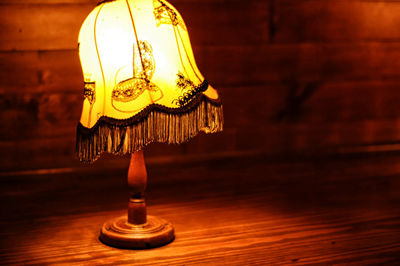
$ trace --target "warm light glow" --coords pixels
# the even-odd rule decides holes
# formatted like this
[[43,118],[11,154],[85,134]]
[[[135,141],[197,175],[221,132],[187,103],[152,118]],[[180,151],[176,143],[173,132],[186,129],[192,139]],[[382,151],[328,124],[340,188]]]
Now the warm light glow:
[[[156,104],[171,108],[181,108],[184,102],[178,100],[203,83],[204,79],[196,65],[185,23],[177,10],[164,0],[117,0],[103,3],[99,5],[91,12],[82,25],[79,36],[79,50],[85,84],[85,97],[80,124],[88,128],[93,127],[102,116],[118,119],[127,119],[136,115],[146,107],[152,104]],[[213,100],[218,98],[218,93],[210,86],[203,93]]]
[[79,36],[79,50],[84,78],[84,103],[80,122],[77,128],[77,155],[81,161],[93,162],[104,152],[119,154],[133,153],[142,149],[151,142],[178,144],[188,141],[200,132],[213,133],[223,131],[223,107],[217,93],[202,75],[196,65],[186,26],[179,12],[164,0],[115,0],[101,2],[89,15],[82,25]]

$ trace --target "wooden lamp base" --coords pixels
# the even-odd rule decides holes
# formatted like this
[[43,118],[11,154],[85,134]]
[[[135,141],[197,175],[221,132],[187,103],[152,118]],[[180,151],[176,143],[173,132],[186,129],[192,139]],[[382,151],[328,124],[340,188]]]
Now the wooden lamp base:
[[142,249],[152,248],[164,245],[170,243],[174,238],[174,230],[172,224],[160,218],[152,216],[147,216],[147,212],[144,194],[147,183],[147,173],[144,158],[143,151],[138,151],[132,154],[128,172],[128,183],[130,190],[130,198],[128,206],[128,215],[117,218],[106,222],[101,229],[100,240],[104,243],[111,246],[119,248]]
[[140,225],[135,225],[128,223],[126,215],[109,221],[104,224],[101,230],[100,239],[102,242],[108,245],[119,248],[142,249],[152,248],[162,246],[171,242],[174,238],[174,230],[172,224],[160,218],[152,216],[147,216],[147,223]]

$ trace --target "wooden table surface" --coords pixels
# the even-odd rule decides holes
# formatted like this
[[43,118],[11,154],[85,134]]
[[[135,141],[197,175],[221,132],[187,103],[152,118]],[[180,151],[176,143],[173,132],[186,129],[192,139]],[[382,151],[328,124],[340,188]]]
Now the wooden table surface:
[[177,164],[149,164],[148,213],[162,217],[172,222],[175,228],[176,239],[167,246],[149,250],[122,250],[103,245],[98,238],[102,223],[109,218],[123,214],[127,201],[127,192],[124,169],[101,170],[99,165],[90,166],[88,171],[66,173],[16,176],[2,176],[1,196],[0,249],[0,264],[8,265],[207,265],[333,264],[360,265],[378,264],[393,265],[400,264],[400,155],[374,155],[364,156],[294,160],[277,160],[269,158],[245,158]]

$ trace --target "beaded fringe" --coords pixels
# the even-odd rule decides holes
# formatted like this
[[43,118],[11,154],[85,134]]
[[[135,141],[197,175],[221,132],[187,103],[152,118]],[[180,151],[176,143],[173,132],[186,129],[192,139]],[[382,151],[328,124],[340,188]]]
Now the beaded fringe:
[[190,109],[183,112],[168,112],[161,110],[153,109],[147,116],[135,121],[123,125],[110,122],[99,123],[91,129],[86,128],[79,124],[77,130],[76,151],[79,158],[82,161],[91,163],[98,159],[102,152],[107,152],[120,155],[131,153],[141,149],[148,144],[152,142],[162,142],[172,144],[178,144],[183,143],[195,136],[201,131],[208,133],[215,133],[223,130],[223,109],[221,104],[216,103],[204,98],[199,104]]

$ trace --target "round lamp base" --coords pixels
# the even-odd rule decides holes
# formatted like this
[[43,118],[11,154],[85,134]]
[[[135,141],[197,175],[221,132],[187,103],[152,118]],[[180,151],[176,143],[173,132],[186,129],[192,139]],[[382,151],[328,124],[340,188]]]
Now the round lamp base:
[[174,230],[172,224],[165,220],[154,216],[147,216],[147,223],[140,225],[134,225],[127,222],[127,217],[123,216],[106,222],[101,229],[100,240],[107,245],[119,248],[136,249],[146,249],[161,246],[170,243],[174,238]]

